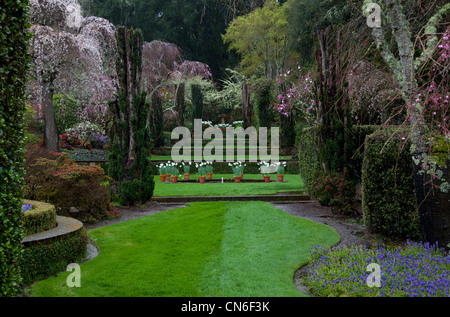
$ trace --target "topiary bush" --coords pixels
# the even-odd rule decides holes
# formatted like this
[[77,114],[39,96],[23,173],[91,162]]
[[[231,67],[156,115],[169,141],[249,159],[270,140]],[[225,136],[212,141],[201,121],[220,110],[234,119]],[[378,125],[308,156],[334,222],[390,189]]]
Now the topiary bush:
[[22,254],[22,246],[21,241],[23,237],[22,216],[23,178],[24,140],[24,125],[26,76],[30,59],[28,51],[28,46],[31,35],[29,31],[29,2],[24,0],[4,0],[0,7],[0,115],[0,252],[0,296],[15,296],[19,294],[21,281],[19,262]]
[[395,133],[390,130],[381,130],[371,135],[366,138],[362,171],[362,197],[363,219],[368,230],[373,233],[378,233],[392,238],[411,239],[421,239],[420,228],[420,219],[416,204],[414,173],[410,151],[411,142],[402,140],[403,134]]

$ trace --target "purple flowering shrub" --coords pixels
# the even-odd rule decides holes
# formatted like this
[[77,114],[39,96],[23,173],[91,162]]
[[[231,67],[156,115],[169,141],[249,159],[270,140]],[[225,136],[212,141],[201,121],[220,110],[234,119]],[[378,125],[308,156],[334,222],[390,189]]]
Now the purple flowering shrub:
[[[378,246],[371,248],[358,245],[346,246],[339,245],[328,251],[317,245],[311,252],[312,258],[304,283],[315,296],[385,297],[449,297],[450,285],[450,254],[443,249],[428,243],[416,243],[409,240],[403,247],[396,247]],[[375,270],[368,270],[368,266],[373,263],[378,264],[380,269],[379,274],[379,287],[372,285]]]

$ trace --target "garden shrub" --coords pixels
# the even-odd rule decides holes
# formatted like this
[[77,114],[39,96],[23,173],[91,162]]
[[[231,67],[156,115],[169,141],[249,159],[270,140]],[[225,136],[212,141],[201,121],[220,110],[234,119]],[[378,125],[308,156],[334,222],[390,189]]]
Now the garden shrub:
[[[332,162],[328,162],[333,154],[338,155],[339,151],[332,149],[337,145],[333,141],[329,141],[326,146],[327,152],[322,154],[319,138],[319,127],[313,127],[303,128],[299,142],[299,171],[302,178],[309,193],[317,199],[323,205],[328,206],[339,207],[340,211],[346,213],[350,213],[356,210],[355,205],[356,185],[361,183],[361,174],[364,151],[364,144],[366,136],[371,134],[380,129],[378,126],[353,126],[347,137],[348,138],[347,159],[341,161],[341,170],[336,169],[336,159]],[[327,165],[335,168],[330,171],[324,172]]]
[[139,203],[145,203],[149,201],[152,197],[155,184],[154,181],[147,181],[136,179],[131,180],[122,183],[119,189],[118,198],[120,204],[125,205],[133,205]]
[[420,238],[420,219],[416,204],[416,197],[413,166],[410,151],[411,142],[402,140],[403,134],[393,132],[389,130],[381,130],[366,138],[362,174],[362,200],[363,216],[366,227],[370,232],[382,234],[388,237],[406,239],[404,238],[416,239]]
[[[314,185],[320,177],[321,174],[324,174],[321,162],[320,144],[318,136],[319,130],[317,127],[308,127],[303,129],[299,143],[299,166],[300,174],[302,177],[308,190],[312,192],[314,191]],[[349,174],[350,180],[360,184],[361,181],[361,172],[364,153],[364,144],[366,136],[371,134],[380,129],[378,126],[353,126],[350,136],[353,147],[349,150],[349,157],[345,165]]]
[[1,178],[0,187],[0,297],[9,296],[15,296],[19,294],[21,281],[19,262],[21,257],[22,249],[21,241],[23,237],[22,217],[23,181],[24,135],[24,125],[26,77],[30,59],[28,51],[28,46],[31,35],[29,31],[29,2],[21,0],[5,0],[0,7],[0,86],[0,174]]
[[34,207],[32,209],[24,213],[24,234],[29,235],[37,233],[51,229],[57,227],[56,218],[56,211],[55,207],[51,204],[46,203],[37,201],[28,200],[24,200],[24,203],[30,204]]
[[33,147],[28,147],[25,164],[26,176],[25,198],[33,200],[43,201],[55,205],[57,214],[72,217],[84,222],[94,221],[107,218],[107,211],[111,212],[109,203],[111,199],[108,188],[106,184],[109,179],[105,174],[101,167],[94,165],[79,165],[69,158],[67,153],[56,153],[48,152],[44,149],[40,147],[35,146]]
[[20,265],[24,284],[27,285],[41,278],[47,277],[62,271],[66,270],[68,264],[80,262],[85,258],[86,254],[88,240],[86,231],[83,227],[82,229],[55,240],[54,240],[27,245],[26,243]]
[[314,184],[321,174],[322,170],[320,159],[319,145],[318,134],[318,129],[313,127],[309,127],[302,130],[302,137],[300,141],[299,148],[299,171],[308,192],[312,193],[314,190]]

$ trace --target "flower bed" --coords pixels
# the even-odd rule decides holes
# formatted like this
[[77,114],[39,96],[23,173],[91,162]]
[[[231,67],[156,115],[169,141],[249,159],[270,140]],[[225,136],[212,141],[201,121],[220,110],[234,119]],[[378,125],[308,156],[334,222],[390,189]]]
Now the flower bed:
[[[448,297],[450,290],[450,254],[443,249],[439,249],[435,246],[425,243],[417,243],[409,241],[404,246],[391,248],[384,246],[373,248],[368,248],[356,245],[351,247],[337,246],[330,251],[317,247],[311,252],[313,258],[305,280],[305,283],[316,296],[353,296],[376,297]],[[379,264],[380,271],[379,286],[369,286],[368,279],[373,272],[367,269],[370,263]],[[369,280],[373,282],[372,275]]]

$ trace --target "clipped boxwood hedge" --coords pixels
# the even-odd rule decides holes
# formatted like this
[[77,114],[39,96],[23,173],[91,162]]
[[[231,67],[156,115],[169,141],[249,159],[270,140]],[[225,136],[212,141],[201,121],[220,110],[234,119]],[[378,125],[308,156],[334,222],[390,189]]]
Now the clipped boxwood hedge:
[[365,147],[362,174],[362,204],[364,221],[369,232],[382,234],[388,237],[406,239],[406,238],[415,239],[420,238],[420,220],[418,211],[416,207],[416,198],[413,166],[409,142],[400,147],[403,134],[395,133],[390,130],[381,130],[367,137]]
[[48,241],[30,245],[25,247],[20,264],[23,283],[27,285],[41,278],[44,278],[66,270],[68,264],[81,262],[86,257],[88,239],[84,226],[82,229],[62,237]]
[[24,231],[25,235],[29,235],[45,231],[56,227],[56,213],[55,206],[47,203],[30,200],[24,200],[24,203],[30,204],[34,207],[32,209],[24,213]]

